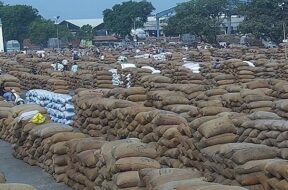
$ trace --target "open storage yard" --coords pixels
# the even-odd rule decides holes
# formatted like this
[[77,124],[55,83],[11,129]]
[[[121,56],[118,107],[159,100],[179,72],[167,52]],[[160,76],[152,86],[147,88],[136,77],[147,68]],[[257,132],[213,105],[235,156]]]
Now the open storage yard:
[[[105,61],[91,56],[84,56],[77,62],[79,69],[77,73],[68,71],[62,72],[54,71],[51,65],[59,58],[52,53],[44,58],[30,58],[22,53],[14,57],[3,54],[0,58],[0,67],[6,74],[0,75],[0,79],[5,88],[14,89],[18,92],[27,91],[26,97],[29,104],[15,106],[4,101],[0,101],[0,138],[12,145],[14,157],[34,166],[41,168],[58,182],[63,183],[75,190],[248,190],[288,190],[288,68],[283,49],[237,48],[232,49],[186,50],[171,46],[169,50],[172,54],[172,60],[156,60],[152,58],[136,58],[131,54],[127,58],[135,67],[125,67],[125,63],[115,63],[122,52],[114,50],[105,52]],[[4,177],[6,171],[8,182],[0,185],[0,190],[9,190],[11,171],[19,172],[23,169],[7,171],[11,160],[2,160],[3,145],[0,140],[0,162],[8,166],[0,166],[4,173],[0,175],[0,183],[5,182]],[[36,110],[47,118],[43,124],[32,124],[29,119],[19,118],[22,114]],[[221,65],[219,69],[213,69],[213,62],[216,58],[220,59]],[[31,186],[20,185],[17,190],[34,190]],[[70,61],[71,52],[66,51],[61,58]],[[40,187],[36,183],[27,180],[21,182]],[[51,189],[66,188],[53,183]],[[32,170],[23,170],[30,179]],[[184,62],[184,57],[191,63]],[[37,74],[32,74],[32,68]],[[147,66],[155,68],[150,70]]]

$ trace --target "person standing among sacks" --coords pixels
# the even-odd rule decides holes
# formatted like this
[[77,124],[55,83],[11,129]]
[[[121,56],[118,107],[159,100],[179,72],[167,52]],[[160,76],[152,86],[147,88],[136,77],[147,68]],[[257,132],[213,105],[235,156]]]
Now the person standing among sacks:
[[78,66],[76,62],[75,61],[71,69],[72,72],[75,73],[78,71]]
[[63,66],[63,71],[68,71],[68,62],[65,58],[62,62]]
[[216,61],[213,65],[213,69],[220,69],[221,64],[219,59],[216,59]]

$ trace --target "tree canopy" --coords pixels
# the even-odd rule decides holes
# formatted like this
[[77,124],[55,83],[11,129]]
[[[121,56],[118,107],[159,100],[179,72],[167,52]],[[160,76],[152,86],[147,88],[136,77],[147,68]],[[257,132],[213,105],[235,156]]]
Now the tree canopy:
[[147,17],[151,14],[154,9],[153,5],[149,2],[145,1],[135,2],[137,1],[126,1],[128,2],[124,2],[121,4],[117,4],[112,7],[112,9],[107,9],[103,11],[104,19],[104,23],[106,27],[109,31],[118,35],[124,36],[130,34],[131,30],[133,27],[135,22],[136,27],[142,27],[147,20]]
[[188,33],[198,36],[204,41],[211,42],[211,43],[216,42],[216,35],[220,33],[220,25],[222,22],[220,16],[226,13],[229,4],[227,0],[192,0],[179,4],[176,8],[176,15],[172,17],[168,20],[168,25],[164,29],[165,33],[169,35],[175,35],[179,34]]
[[[253,0],[251,3],[241,7],[239,10],[241,14],[245,16],[245,20],[240,25],[240,31],[243,33],[251,33],[258,37],[268,37],[276,42],[281,42],[283,39],[283,22],[285,22],[287,27],[288,0]],[[282,8],[280,5],[283,3]]]
[[30,6],[22,5],[17,5],[13,6],[7,5],[4,5],[0,6],[0,18],[2,19],[4,40],[13,40],[15,39],[20,41],[21,42],[26,38],[29,36],[29,25],[35,20],[40,18],[40,15],[39,15],[37,10]]
[[79,39],[88,40],[92,40],[94,35],[93,27],[92,26],[88,24],[89,25],[85,25],[81,27],[77,34],[77,38]]

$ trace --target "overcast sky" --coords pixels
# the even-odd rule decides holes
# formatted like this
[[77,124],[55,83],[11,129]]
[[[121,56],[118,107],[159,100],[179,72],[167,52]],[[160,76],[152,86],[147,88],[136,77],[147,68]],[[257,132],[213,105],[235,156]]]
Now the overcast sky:
[[[115,4],[123,2],[122,0],[3,0],[5,4],[15,5],[16,4],[22,4],[31,5],[38,9],[39,13],[44,17],[48,19],[53,19],[54,16],[61,16],[61,19],[68,19],[91,18],[102,18],[102,11],[107,8],[111,8]],[[156,9],[156,11],[162,11],[177,5],[177,4],[186,1],[184,0],[150,0]]]

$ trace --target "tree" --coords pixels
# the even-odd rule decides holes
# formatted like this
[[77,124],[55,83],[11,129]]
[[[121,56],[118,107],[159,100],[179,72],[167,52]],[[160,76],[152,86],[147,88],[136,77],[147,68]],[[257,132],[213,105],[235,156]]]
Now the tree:
[[[46,47],[47,43],[49,38],[56,38],[57,36],[57,26],[53,21],[40,18],[41,19],[37,19],[30,24],[29,29],[29,37],[33,44],[39,45],[43,47]],[[58,28],[59,34],[59,38],[63,41],[68,41],[72,39],[72,35],[70,31],[65,27],[59,25]]]
[[176,15],[172,17],[168,20],[168,25],[164,29],[165,34],[170,35],[177,35],[185,33],[189,33],[193,35],[200,36],[201,40],[213,43],[217,42],[216,41],[216,35],[221,32],[220,27],[222,23],[221,16],[227,12],[228,4],[229,6],[228,0],[192,0],[179,4],[176,8]]
[[30,24],[29,29],[29,37],[32,43],[43,46],[42,47],[46,46],[47,42],[48,39],[54,37],[55,37],[55,25],[52,21],[48,20],[40,19],[38,19],[36,20]]
[[81,40],[83,39],[84,40],[92,40],[94,35],[93,27],[92,26],[88,24],[89,25],[86,25],[82,26],[80,30],[79,31],[78,33],[77,31],[77,38]]
[[37,10],[30,6],[22,5],[17,5],[13,6],[7,5],[4,5],[0,6],[0,18],[2,19],[4,40],[17,40],[21,42],[26,38],[29,36],[29,25],[36,19],[40,18],[40,15],[39,15]]
[[138,2],[134,1],[130,1],[124,2],[121,4],[117,4],[112,7],[112,9],[107,9],[103,11],[104,19],[104,23],[108,30],[118,35],[122,36],[129,35],[135,23],[136,28],[137,27],[143,27],[144,23],[147,22],[147,18],[151,13],[154,9],[153,5],[149,2],[143,0],[143,1]]
[[[253,0],[250,4],[240,7],[239,12],[246,17],[242,23],[241,23],[239,28],[242,33],[250,33],[254,34],[258,38],[262,37],[264,38],[268,37],[276,42],[281,42],[283,39],[283,22],[285,22],[287,27],[287,22],[288,0]],[[282,3],[284,3],[281,8]]]

